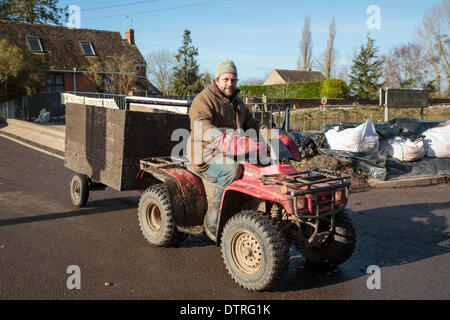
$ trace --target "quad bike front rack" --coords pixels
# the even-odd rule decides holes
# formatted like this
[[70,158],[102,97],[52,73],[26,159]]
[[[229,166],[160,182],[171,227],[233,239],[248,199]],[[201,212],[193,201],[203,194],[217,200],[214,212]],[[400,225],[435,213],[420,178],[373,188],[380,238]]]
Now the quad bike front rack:
[[[337,176],[335,172],[325,169],[318,169],[316,168],[306,171],[288,174],[282,174],[264,175],[262,178],[262,184],[276,184],[281,185],[281,191],[286,194],[290,194],[292,198],[292,202],[295,216],[302,222],[313,227],[313,232],[307,240],[307,243],[312,246],[323,244],[330,236],[334,232],[336,209],[336,203],[335,192],[331,192],[331,199],[326,199],[322,202],[320,193],[327,191],[346,188],[352,183],[344,180],[351,178],[349,175]],[[311,199],[314,210],[313,214],[298,214],[298,208],[297,197],[306,195],[314,193],[315,197]],[[330,217],[330,225],[329,230],[319,232],[319,225],[320,221]],[[320,213],[320,206],[326,204],[330,206],[330,210],[324,213]],[[329,184],[325,186],[317,186],[318,184]],[[330,182],[338,182],[330,184]]]
[[[265,184],[269,183],[280,184],[282,185],[282,192],[286,194],[290,193],[293,196],[309,194],[349,186],[350,182],[345,180],[350,178],[350,175],[336,176],[335,172],[325,169],[319,169],[315,168],[313,169],[301,172],[286,174],[280,174],[266,175],[262,176],[262,183]],[[310,188],[313,186],[322,183],[334,182],[335,181],[341,181],[341,184],[332,184],[328,186],[322,187]]]

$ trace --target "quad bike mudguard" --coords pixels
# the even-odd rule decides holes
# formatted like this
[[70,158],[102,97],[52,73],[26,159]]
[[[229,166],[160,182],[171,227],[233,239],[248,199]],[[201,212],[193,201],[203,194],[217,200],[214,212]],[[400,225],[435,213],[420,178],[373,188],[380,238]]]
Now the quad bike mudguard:
[[203,224],[203,219],[207,210],[207,198],[205,189],[201,178],[192,173],[182,164],[177,164],[163,158],[150,158],[141,161],[141,178],[145,178],[145,174],[149,174],[165,184],[167,187],[170,195],[174,213],[175,220],[178,226],[183,227],[191,227]]

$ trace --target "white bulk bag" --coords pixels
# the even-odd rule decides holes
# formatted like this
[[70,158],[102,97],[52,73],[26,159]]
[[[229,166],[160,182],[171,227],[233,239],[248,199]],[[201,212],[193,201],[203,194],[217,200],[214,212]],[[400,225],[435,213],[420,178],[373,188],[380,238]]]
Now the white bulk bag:
[[328,130],[325,134],[328,144],[332,150],[339,150],[355,152],[377,152],[379,144],[379,139],[374,126],[371,120],[367,120],[362,124],[354,128],[350,128],[339,131],[332,129]]
[[49,113],[51,112],[45,112],[42,117],[41,123],[49,123],[51,114]]
[[426,154],[429,157],[446,158],[450,158],[450,120],[444,123],[430,129],[426,130],[423,134],[425,136],[424,141],[424,146]]
[[390,156],[397,159],[401,161],[412,161],[417,160],[425,156],[425,151],[423,141],[420,139],[413,141],[406,138],[396,137],[396,138],[384,140],[380,141],[379,150],[386,150]]
[[49,123],[49,122],[51,119],[51,113],[44,108],[40,111],[38,118],[33,122],[36,123]]
[[43,119],[44,114],[47,112],[46,108],[43,108],[40,112],[37,118],[34,122],[35,123],[41,123]]

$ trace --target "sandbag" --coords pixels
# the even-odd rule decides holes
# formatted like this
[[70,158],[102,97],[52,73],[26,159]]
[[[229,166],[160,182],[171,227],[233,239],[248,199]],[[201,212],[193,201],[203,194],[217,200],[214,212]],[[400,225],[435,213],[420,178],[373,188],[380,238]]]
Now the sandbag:
[[50,112],[45,112],[42,117],[41,123],[49,123],[50,119]]
[[45,109],[47,108],[43,108],[40,112],[38,118],[33,122],[36,123],[49,123],[51,116],[50,112]]
[[388,158],[386,162],[387,175],[386,178],[388,180],[410,178],[425,176],[432,177],[430,176],[446,175],[450,175],[450,160],[446,159],[436,158],[424,157],[420,159],[413,162],[402,162],[396,159],[392,158]]
[[415,119],[407,118],[395,118],[389,121],[375,124],[375,128],[379,136],[384,138],[388,138],[392,139],[398,136],[409,139],[412,141],[423,138],[423,133],[427,130],[434,127],[442,122],[439,121],[427,122]]
[[445,158],[450,158],[450,120],[445,122],[427,130],[423,133],[425,137],[424,140],[424,145],[426,156],[430,157]]
[[418,139],[414,141],[405,138],[398,137],[391,139],[382,139],[379,146],[379,150],[386,150],[388,153],[388,155],[401,161],[414,161],[420,159],[425,156],[425,152],[424,145],[422,139]]
[[380,180],[385,180],[387,173],[386,167],[385,167],[388,155],[386,151],[368,152],[355,152],[347,151],[333,150],[321,149],[320,152],[324,154],[328,154],[336,157],[346,159],[352,161],[354,164],[371,177]]
[[379,139],[374,126],[371,120],[367,120],[362,124],[354,128],[350,128],[340,131],[333,129],[328,130],[325,134],[326,139],[329,146],[331,150],[337,150],[355,152],[377,152],[379,144]]
[[315,150],[315,146],[313,142],[307,135],[297,131],[291,131],[287,133],[289,136],[294,142],[295,143],[302,158],[314,156],[317,152]]
[[289,136],[295,144],[302,159],[303,158],[308,157],[312,157],[318,154],[321,149],[329,149],[329,146],[327,145],[325,136],[323,132],[305,131],[307,132],[291,131],[288,132],[282,129],[279,129],[280,134],[284,134]]

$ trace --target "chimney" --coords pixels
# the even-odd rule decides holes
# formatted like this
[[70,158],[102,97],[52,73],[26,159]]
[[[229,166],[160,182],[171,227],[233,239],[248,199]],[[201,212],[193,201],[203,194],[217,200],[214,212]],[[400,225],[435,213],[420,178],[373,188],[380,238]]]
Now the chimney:
[[135,45],[134,35],[134,31],[133,29],[129,29],[125,31],[125,37],[128,42],[132,45]]

